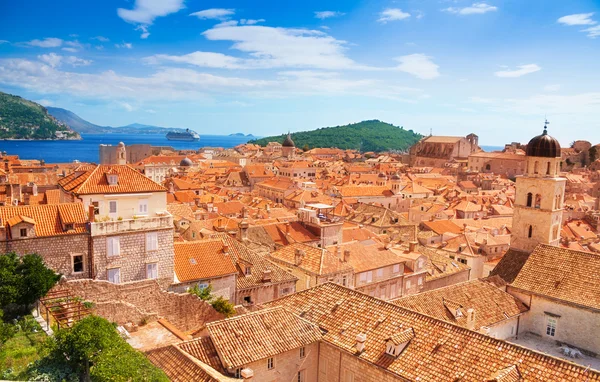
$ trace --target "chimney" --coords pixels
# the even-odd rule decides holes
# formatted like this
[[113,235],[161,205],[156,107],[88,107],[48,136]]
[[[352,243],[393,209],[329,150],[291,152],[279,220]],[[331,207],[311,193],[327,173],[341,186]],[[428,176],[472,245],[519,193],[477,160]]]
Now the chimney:
[[337,245],[335,249],[335,253],[336,257],[340,258],[341,250],[341,246],[339,245]]
[[271,282],[272,277],[272,271],[269,269],[267,269],[263,271],[263,275],[262,280],[264,282]]
[[303,250],[299,249],[296,249],[295,252],[295,265],[300,265],[305,254]]
[[467,228],[467,224],[465,223],[463,223],[463,232],[466,232]]
[[92,223],[95,221],[95,216],[94,211],[95,213],[95,208],[94,206],[90,204],[88,208],[88,220],[91,224]]
[[417,243],[416,241],[410,241],[409,244],[409,252],[413,253],[414,252],[416,251],[416,247]]
[[356,341],[355,348],[358,353],[361,353],[364,349],[365,345],[364,344],[366,341],[367,337],[365,333],[359,333],[356,337]]
[[470,307],[467,311],[467,319],[466,328],[470,330],[474,330],[475,326],[476,317],[475,310],[471,308]]
[[229,246],[227,242],[223,241],[223,253],[227,255],[229,252]]
[[248,238],[248,231],[249,225],[248,221],[244,219],[239,224],[240,237],[242,241],[246,241]]
[[350,250],[344,250],[343,257],[343,261],[345,262],[349,261],[350,254],[351,254]]
[[243,368],[245,369],[242,369],[240,374],[243,380],[245,381],[249,381],[253,379],[254,375],[254,373],[252,369],[248,368]]
[[174,185],[172,181],[169,184],[169,193],[174,194]]
[[285,231],[286,235],[289,235],[290,228],[290,224],[288,221],[285,225]]

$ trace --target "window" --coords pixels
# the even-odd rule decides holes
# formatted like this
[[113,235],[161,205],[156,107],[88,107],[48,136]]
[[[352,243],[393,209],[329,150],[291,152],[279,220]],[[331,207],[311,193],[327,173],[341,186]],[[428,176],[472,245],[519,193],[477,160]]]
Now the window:
[[158,250],[158,241],[157,232],[149,232],[147,233],[146,234],[146,251],[154,251]]
[[366,282],[367,279],[366,272],[364,272],[360,274],[360,281],[362,282]]
[[411,287],[411,280],[407,280],[406,283],[406,287],[407,289]]
[[248,276],[252,274],[251,269],[251,267],[249,266],[245,266],[245,275]]
[[366,272],[367,283],[368,283],[372,282],[373,276],[373,272],[371,271],[367,271],[369,272]]
[[291,292],[291,288],[287,287],[285,288],[281,288],[280,293],[281,296],[289,294]]
[[109,213],[113,214],[117,213],[117,201],[109,201]]
[[418,278],[418,285],[421,286],[423,284],[422,279],[423,278]]
[[27,234],[27,229],[25,228],[21,228],[20,231],[20,237],[25,237],[29,236]]
[[242,368],[237,368],[234,373],[234,377],[238,379],[242,378],[241,377],[241,372]]
[[344,375],[343,382],[354,382],[355,380],[355,378],[354,373],[348,370],[344,370]]
[[139,214],[148,214],[148,200],[146,199],[143,199],[139,200],[139,206],[138,210]]
[[119,256],[120,254],[120,238],[118,237],[108,237],[107,240],[107,256]]
[[98,201],[95,201],[91,203],[94,208],[94,215],[99,215],[100,213],[100,205]]
[[300,358],[304,358],[306,355],[305,351],[305,347],[301,347],[300,350]]
[[297,382],[305,382],[305,370],[299,370],[297,374]]
[[115,284],[119,284],[120,282],[120,268],[116,268],[112,269],[108,269],[107,271],[108,281]]
[[394,283],[390,285],[390,298],[395,298],[396,296],[396,284]]
[[342,279],[342,285],[346,287],[347,285],[347,276],[343,276]]
[[418,259],[417,265],[417,269],[421,269],[423,266],[423,261],[421,258],[419,261]]
[[532,238],[533,232],[533,226],[530,225],[528,231],[528,238]]
[[463,264],[467,264],[467,259],[459,258],[458,261]]
[[382,278],[383,276],[383,269],[378,269],[377,272],[377,278]]
[[243,299],[244,304],[252,304],[251,297],[252,296],[245,296]]
[[146,264],[146,278],[149,279],[157,279],[158,277],[158,264],[156,263],[148,263],[150,264]]
[[72,273],[82,273],[84,270],[84,259],[83,255],[72,255]]
[[67,224],[65,224],[65,231],[69,231],[74,229],[74,225],[71,223]]
[[535,205],[534,207],[538,209],[541,208],[541,196],[540,194],[536,194],[535,199]]
[[274,369],[274,357],[273,359],[272,357],[267,359],[267,369],[270,370]]
[[554,337],[556,332],[557,318],[548,316],[547,318],[546,327],[546,335],[553,337]]

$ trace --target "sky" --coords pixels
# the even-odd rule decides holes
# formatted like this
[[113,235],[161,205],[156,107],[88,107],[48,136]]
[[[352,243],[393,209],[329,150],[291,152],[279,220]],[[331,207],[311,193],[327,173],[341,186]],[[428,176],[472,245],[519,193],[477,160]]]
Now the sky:
[[425,134],[444,135],[479,134],[480,144],[500,146],[512,142],[525,142],[542,132],[545,118],[549,120],[549,133],[566,145],[579,138],[600,144],[600,0],[467,0],[270,1],[228,0],[23,0],[0,2],[0,90],[50,106],[66,108],[94,124],[116,126],[140,123],[171,127],[188,127],[202,134],[250,133],[264,136],[377,119]]

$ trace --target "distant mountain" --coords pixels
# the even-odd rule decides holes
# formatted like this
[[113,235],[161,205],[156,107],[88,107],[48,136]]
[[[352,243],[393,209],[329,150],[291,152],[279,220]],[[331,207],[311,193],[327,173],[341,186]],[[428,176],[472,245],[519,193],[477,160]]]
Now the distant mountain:
[[18,96],[0,92],[0,139],[29,139],[34,140],[81,139],[78,133],[70,129],[68,125],[64,124],[48,113],[47,109],[41,105]]
[[[357,123],[340,126],[320,128],[316,130],[293,133],[292,138],[297,148],[336,147],[342,149],[359,149],[363,152],[373,151],[378,152],[394,150],[405,151],[421,139],[421,135],[410,130],[377,120],[369,120]],[[280,136],[273,136],[249,141],[249,143],[253,143],[265,146],[270,142],[278,142],[282,143],[286,136],[285,134]]]
[[232,133],[234,134],[229,134],[229,136],[233,136],[246,137],[255,137],[251,134],[249,134],[245,135],[244,133]]
[[133,134],[165,134],[169,131],[185,131],[185,129],[177,128],[169,128],[135,123],[120,127],[100,126],[87,121],[70,111],[62,108],[48,107],[48,112],[58,120],[67,125],[77,132],[87,134],[103,134],[110,133]]

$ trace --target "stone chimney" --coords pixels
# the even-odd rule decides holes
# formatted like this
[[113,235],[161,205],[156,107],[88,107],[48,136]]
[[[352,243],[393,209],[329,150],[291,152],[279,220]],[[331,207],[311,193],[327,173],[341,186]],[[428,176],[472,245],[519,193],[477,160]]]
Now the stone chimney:
[[267,269],[263,271],[262,281],[265,282],[271,282],[272,278],[272,271],[269,269]]
[[335,253],[336,257],[340,258],[341,252],[341,246],[339,245],[337,245],[335,249]]
[[37,184],[33,183],[32,186],[32,192],[33,196],[37,196],[38,194],[38,188]]
[[467,320],[466,324],[466,328],[470,330],[474,330],[475,326],[476,318],[476,314],[474,309],[470,308],[467,311],[467,316],[466,320]]
[[351,252],[349,251],[351,250],[344,250],[343,256],[343,260],[344,262],[348,262],[350,257]]
[[254,375],[254,373],[252,369],[248,368],[245,368],[241,370],[240,374],[243,380],[245,381],[249,381],[253,379]]
[[410,241],[409,244],[409,252],[411,252],[411,253],[416,251],[416,249],[417,241]]
[[290,229],[290,224],[288,221],[285,225],[285,232],[286,236],[289,235]]
[[92,223],[95,221],[95,213],[94,215],[95,209],[93,205],[89,205],[88,210],[88,220],[91,224]]
[[175,190],[174,192],[174,184],[171,180],[171,182],[169,182],[169,193],[174,194]]
[[356,337],[356,341],[355,348],[358,353],[360,353],[364,350],[365,346],[364,343],[366,342],[367,336],[365,333],[359,333]]
[[229,244],[227,242],[223,241],[223,249],[222,249],[224,254],[229,254]]
[[297,266],[301,264],[302,260],[305,255],[304,251],[300,249],[296,249],[295,252],[295,265],[297,265]]
[[239,228],[239,232],[240,232],[239,236],[242,241],[247,241],[248,239],[248,231],[249,225],[248,221],[244,219],[244,220],[241,221],[238,226]]

